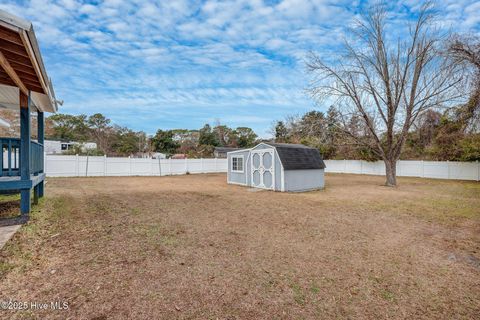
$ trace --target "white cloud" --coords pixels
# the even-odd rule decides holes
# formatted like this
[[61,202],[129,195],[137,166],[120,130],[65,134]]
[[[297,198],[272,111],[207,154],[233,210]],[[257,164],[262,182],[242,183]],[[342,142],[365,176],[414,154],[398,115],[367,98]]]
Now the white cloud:
[[[290,113],[311,108],[313,103],[302,93],[307,81],[304,71],[303,59],[309,50],[314,50],[328,57],[343,36],[345,29],[365,5],[364,1],[330,0],[285,0],[274,3],[260,0],[205,1],[187,0],[148,2],[140,0],[103,0],[96,5],[77,0],[36,0],[26,1],[2,0],[1,8],[33,21],[50,75],[55,82],[57,95],[66,102],[62,110],[74,112],[104,112],[115,119],[117,110],[122,110],[122,119],[132,120],[125,116],[128,112],[136,116],[139,111],[147,122],[156,116],[194,113],[201,119],[212,118],[210,113],[217,112],[224,118],[235,119],[222,111],[237,112],[234,107],[241,106],[244,113],[238,119],[255,122],[249,113],[255,114],[259,123],[268,118],[281,118],[284,112]],[[446,0],[438,4],[443,15],[442,23],[445,27],[464,32],[474,30],[478,32],[480,3],[472,0]],[[418,1],[404,0],[391,4],[394,23],[401,24],[418,8]],[[176,122],[183,121],[180,115]]]

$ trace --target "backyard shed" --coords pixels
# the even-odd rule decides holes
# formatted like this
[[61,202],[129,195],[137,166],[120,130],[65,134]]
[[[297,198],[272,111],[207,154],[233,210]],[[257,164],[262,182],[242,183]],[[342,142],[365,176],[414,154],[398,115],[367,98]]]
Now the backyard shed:
[[236,184],[278,191],[290,191],[295,192],[319,189],[324,188],[324,173],[325,165],[318,150],[313,148],[298,144],[269,143],[265,142],[258,145],[250,149],[245,149],[229,152],[227,155],[228,160],[227,181],[230,184]]

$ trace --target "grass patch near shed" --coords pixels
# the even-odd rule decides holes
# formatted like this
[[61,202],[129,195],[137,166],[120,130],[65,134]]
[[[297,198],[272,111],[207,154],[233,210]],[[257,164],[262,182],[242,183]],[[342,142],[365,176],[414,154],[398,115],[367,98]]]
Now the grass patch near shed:
[[249,192],[248,188],[226,184],[225,174],[203,175],[162,177],[60,178],[48,180],[45,198],[33,210],[30,220],[0,252],[0,293],[19,301],[69,301],[69,310],[35,310],[0,313],[2,319],[44,318],[53,319],[78,318],[226,319],[413,318],[475,318],[480,312],[480,183],[409,178],[399,178],[398,188],[383,187],[383,177],[333,174],[326,175],[326,190],[305,193]]

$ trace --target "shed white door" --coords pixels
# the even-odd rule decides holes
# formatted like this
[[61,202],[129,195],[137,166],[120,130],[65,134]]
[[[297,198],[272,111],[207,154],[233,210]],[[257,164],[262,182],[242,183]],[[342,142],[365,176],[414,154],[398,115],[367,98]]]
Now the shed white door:
[[257,150],[251,151],[251,173],[252,185],[255,187],[267,189],[274,189],[275,184],[274,169],[274,149],[267,149],[265,150]]

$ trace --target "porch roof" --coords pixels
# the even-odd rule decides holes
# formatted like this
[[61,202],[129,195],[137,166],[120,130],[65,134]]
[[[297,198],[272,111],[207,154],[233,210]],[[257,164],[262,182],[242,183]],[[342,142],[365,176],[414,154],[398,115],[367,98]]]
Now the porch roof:
[[21,91],[26,94],[30,91],[33,104],[33,107],[42,112],[56,112],[58,108],[57,103],[51,81],[47,75],[33,28],[32,23],[1,10],[0,11],[0,107],[15,109],[19,109],[19,92]]
[[5,127],[9,128],[10,126],[10,124],[6,121],[0,118],[0,127]]

